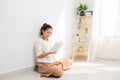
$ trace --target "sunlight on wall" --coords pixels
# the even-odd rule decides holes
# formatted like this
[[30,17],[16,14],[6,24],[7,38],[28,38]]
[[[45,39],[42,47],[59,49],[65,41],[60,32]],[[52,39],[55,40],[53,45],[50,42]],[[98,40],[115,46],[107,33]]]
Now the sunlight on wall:
[[55,38],[57,42],[62,41],[63,45],[61,49],[59,50],[57,55],[56,56],[57,59],[59,59],[63,57],[63,50],[62,49],[64,46],[65,41],[64,43],[65,39],[64,37],[65,33],[65,27],[64,29],[65,25],[65,19],[66,21],[65,13],[65,9],[64,9],[61,14],[59,18],[59,20],[57,25],[57,29],[54,30],[57,32],[54,32],[58,34],[53,38]]

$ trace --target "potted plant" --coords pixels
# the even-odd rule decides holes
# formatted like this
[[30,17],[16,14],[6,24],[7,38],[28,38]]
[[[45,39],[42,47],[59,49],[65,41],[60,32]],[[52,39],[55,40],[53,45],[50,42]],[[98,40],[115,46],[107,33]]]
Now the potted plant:
[[78,48],[78,52],[83,52],[83,46],[79,46]]
[[77,8],[78,11],[80,11],[80,16],[84,16],[85,14],[85,10],[89,9],[88,8],[86,4],[80,4]]

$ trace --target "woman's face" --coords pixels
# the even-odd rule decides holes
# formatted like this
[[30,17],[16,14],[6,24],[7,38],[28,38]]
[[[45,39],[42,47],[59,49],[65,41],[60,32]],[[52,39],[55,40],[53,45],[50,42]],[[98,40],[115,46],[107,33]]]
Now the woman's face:
[[52,29],[50,28],[44,31],[43,29],[42,33],[43,31],[43,36],[47,38],[49,38],[52,34]]

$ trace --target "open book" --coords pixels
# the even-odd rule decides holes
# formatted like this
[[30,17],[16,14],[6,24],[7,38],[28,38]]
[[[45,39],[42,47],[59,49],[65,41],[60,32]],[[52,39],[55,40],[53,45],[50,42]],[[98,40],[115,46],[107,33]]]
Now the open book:
[[51,49],[50,51],[53,52],[54,51],[58,51],[61,47],[63,44],[62,42],[55,42],[55,43]]

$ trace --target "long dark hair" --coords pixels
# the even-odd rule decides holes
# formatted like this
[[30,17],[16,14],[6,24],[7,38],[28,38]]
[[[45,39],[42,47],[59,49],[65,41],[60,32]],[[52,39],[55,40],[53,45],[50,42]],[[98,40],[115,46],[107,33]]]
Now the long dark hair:
[[48,29],[53,29],[52,26],[46,23],[44,23],[41,28],[40,31],[40,35],[43,35],[43,31],[42,33],[43,29],[44,31]]

